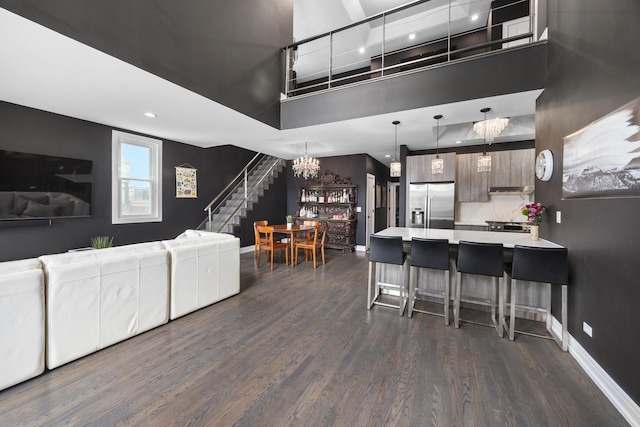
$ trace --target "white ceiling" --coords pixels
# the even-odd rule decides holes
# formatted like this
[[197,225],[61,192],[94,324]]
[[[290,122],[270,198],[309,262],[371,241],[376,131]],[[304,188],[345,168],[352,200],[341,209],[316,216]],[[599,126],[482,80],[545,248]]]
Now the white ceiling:
[[[271,127],[122,61],[0,8],[0,77],[0,100],[89,121],[202,147],[230,144],[288,159],[304,154],[304,142],[309,141],[309,154],[318,157],[367,153],[387,165],[394,150],[394,128],[391,122],[398,119],[402,122],[398,129],[398,144],[406,145],[412,150],[435,148],[434,115],[442,113],[440,147],[451,146],[459,139],[464,146],[483,142],[471,129],[471,122],[482,119],[481,108],[491,106],[494,116],[511,116],[511,124],[495,143],[534,138],[533,114],[538,91],[418,109],[321,125],[282,131]],[[378,8],[389,5],[386,9],[397,5],[398,1],[366,0]],[[323,0],[322,5],[339,2],[352,5],[358,0]],[[150,110],[158,116],[152,119],[143,115]]]

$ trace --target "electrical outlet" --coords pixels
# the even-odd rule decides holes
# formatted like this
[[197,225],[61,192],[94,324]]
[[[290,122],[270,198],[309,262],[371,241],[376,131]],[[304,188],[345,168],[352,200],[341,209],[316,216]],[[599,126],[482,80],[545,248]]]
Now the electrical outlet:
[[356,207],[356,212],[362,212],[362,208],[359,206]]
[[561,223],[561,211],[556,211],[556,223],[559,224]]
[[589,323],[583,322],[583,331],[590,337],[592,337],[592,327],[588,324]]

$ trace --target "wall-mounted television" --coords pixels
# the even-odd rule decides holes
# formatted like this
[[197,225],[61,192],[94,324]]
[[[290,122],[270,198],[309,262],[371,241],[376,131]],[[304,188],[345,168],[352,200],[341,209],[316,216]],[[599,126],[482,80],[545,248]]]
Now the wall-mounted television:
[[0,150],[0,220],[16,220],[40,218],[79,217],[91,216],[92,186],[93,176],[92,172],[93,162],[89,160],[78,159],[5,150]]

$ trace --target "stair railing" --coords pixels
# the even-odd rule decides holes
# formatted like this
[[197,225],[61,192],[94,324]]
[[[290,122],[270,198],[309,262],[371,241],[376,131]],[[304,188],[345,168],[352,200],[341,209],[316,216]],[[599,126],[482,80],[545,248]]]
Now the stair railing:
[[[257,190],[264,182],[275,167],[282,160],[276,157],[267,170],[259,179],[251,189],[249,189],[248,184],[249,169],[251,165],[258,157],[262,156],[261,160],[267,157],[267,155],[262,155],[259,152],[220,193],[204,209],[207,213],[207,219],[204,221],[212,222],[212,213],[224,202],[223,198],[215,207],[211,207],[224,195],[230,193],[229,189],[240,177],[244,176],[242,183],[244,186],[244,198],[227,218],[220,228],[223,229],[227,226],[229,222],[247,201]],[[251,168],[252,171],[261,162],[256,162]],[[234,189],[238,187],[239,183],[234,186]],[[203,225],[201,224],[198,228],[199,228]]]
[[227,190],[229,190],[233,184],[234,188],[236,188],[238,184],[238,179],[242,176],[244,176],[243,182],[245,190],[245,198],[247,193],[248,179],[248,170],[250,166],[255,167],[259,162],[254,163],[261,155],[263,158],[267,156],[260,153],[257,153],[244,167],[236,176],[204,209],[208,214],[209,221],[211,221],[211,214],[212,210],[211,207],[220,199],[226,194],[228,194]]

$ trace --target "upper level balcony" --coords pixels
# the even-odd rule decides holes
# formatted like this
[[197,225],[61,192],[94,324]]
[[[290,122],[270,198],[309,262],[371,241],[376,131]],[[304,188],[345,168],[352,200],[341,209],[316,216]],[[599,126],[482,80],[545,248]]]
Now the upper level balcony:
[[284,93],[288,98],[361,82],[489,53],[529,43],[539,39],[536,1],[522,0],[504,0],[500,1],[480,0],[421,0],[374,16],[339,29],[298,42],[286,47],[287,79]]
[[[285,48],[287,70],[282,109],[282,128],[289,128],[413,108],[544,88],[543,70],[545,55],[545,14],[537,12],[545,0],[420,0],[379,14],[341,28],[300,41]],[[335,107],[321,109],[312,107],[318,103]],[[308,114],[307,107],[312,108],[317,114]]]

